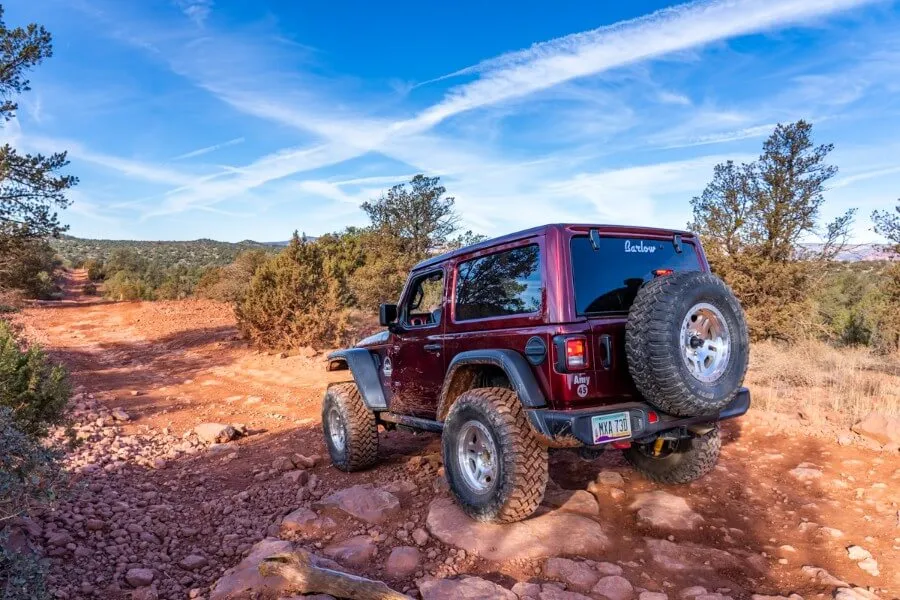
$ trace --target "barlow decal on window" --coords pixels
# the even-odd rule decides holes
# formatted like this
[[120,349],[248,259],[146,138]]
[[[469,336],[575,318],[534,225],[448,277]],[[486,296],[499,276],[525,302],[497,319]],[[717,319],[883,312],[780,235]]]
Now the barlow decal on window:
[[581,374],[578,374],[573,377],[571,386],[577,386],[576,391],[579,397],[583,398],[587,396],[589,389],[590,380],[590,376]]
[[652,253],[656,251],[657,247],[651,244],[645,245],[643,240],[639,240],[636,244],[632,244],[630,240],[626,240],[624,244],[624,251],[627,253]]

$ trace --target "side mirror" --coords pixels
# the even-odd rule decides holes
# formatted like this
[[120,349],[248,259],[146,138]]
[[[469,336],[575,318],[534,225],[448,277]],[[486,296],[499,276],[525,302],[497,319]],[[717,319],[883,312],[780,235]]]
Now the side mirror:
[[381,326],[387,327],[396,321],[398,316],[398,308],[396,304],[381,304],[379,310],[379,322]]

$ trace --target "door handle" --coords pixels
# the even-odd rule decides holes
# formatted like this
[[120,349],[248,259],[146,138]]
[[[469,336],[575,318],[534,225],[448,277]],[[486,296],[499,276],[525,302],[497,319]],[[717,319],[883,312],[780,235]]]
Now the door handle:
[[442,350],[443,345],[439,343],[433,343],[431,344],[425,344],[423,347],[424,351],[438,353]]
[[601,366],[605,369],[609,369],[611,367],[612,359],[612,339],[610,335],[605,334],[600,336],[599,340],[599,344],[601,352],[600,359]]

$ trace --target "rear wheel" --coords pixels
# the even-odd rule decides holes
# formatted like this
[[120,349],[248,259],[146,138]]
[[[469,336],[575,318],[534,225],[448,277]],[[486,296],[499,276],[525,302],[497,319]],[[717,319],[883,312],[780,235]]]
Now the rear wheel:
[[540,443],[527,421],[518,397],[512,390],[501,388],[478,388],[462,394],[452,407],[446,419],[442,439],[443,460],[450,489],[462,509],[472,518],[482,521],[513,522],[527,518],[535,511],[542,501],[548,478],[548,457],[546,447]]
[[323,400],[322,423],[326,444],[334,466],[343,471],[355,471],[364,469],[374,464],[377,460],[378,442],[377,425],[375,416],[365,405],[356,385],[352,383],[344,383],[329,387]]
[[710,472],[717,463],[721,447],[721,443],[718,426],[707,432],[693,437],[669,440],[662,439],[646,444],[633,443],[624,453],[626,460],[648,479],[661,483],[674,484],[682,484],[694,481]]

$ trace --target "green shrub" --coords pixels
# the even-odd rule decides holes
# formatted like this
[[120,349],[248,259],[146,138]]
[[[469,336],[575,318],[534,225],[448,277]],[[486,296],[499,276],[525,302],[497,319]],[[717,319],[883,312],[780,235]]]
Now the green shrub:
[[43,351],[38,346],[31,346],[26,350],[20,349],[18,341],[7,323],[0,321],[0,407],[6,407],[11,410],[18,427],[26,434],[38,437],[45,436],[48,426],[63,424],[65,420],[65,412],[70,393],[70,388],[66,371],[62,366],[51,364]]
[[268,348],[287,348],[309,346],[320,348],[338,345],[345,340],[348,330],[348,312],[341,301],[339,288],[334,278],[324,277],[325,257],[321,248],[315,243],[304,242],[295,234],[289,246],[276,256],[261,266],[252,281],[245,297],[236,307],[235,312],[241,332],[254,343]]
[[82,293],[85,295],[93,296],[98,294],[98,289],[96,284],[92,282],[87,282],[89,283],[84,284],[82,288]]
[[117,272],[105,282],[105,295],[109,298],[120,301],[146,300],[153,299],[152,290],[144,280],[140,276],[128,271],[121,270]]
[[194,290],[196,296],[224,302],[240,302],[245,296],[250,286],[252,279],[259,269],[271,256],[268,252],[261,250],[248,250],[238,255],[233,263],[222,267],[207,269],[200,278]]

